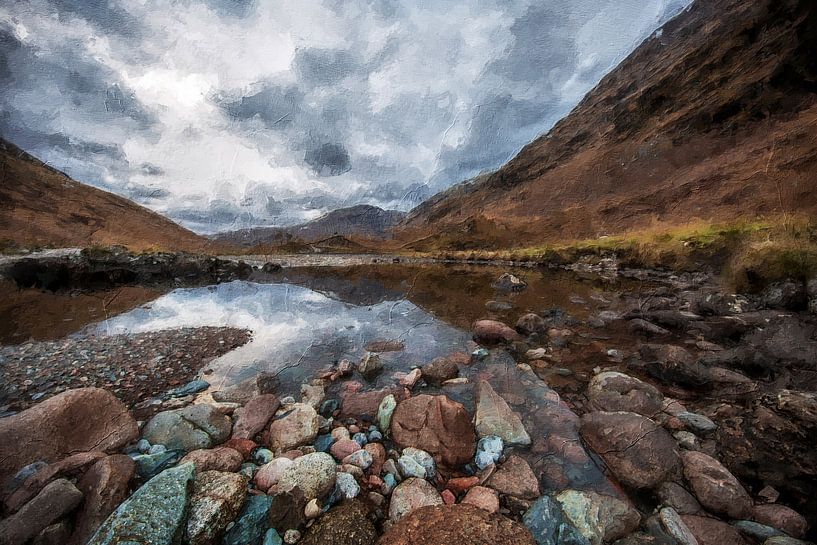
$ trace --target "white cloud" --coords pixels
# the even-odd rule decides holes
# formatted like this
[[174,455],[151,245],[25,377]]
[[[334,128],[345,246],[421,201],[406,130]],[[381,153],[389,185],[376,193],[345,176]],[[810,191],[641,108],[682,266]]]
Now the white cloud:
[[[100,5],[50,0],[33,0],[0,7],[0,29],[13,37],[0,43],[10,74],[0,104],[7,117],[0,120],[2,134],[84,181],[127,194],[135,188],[151,188],[162,197],[144,197],[144,203],[198,229],[300,221],[343,203],[369,202],[406,208],[416,203],[394,197],[427,182],[436,190],[496,166],[567,112],[611,67],[688,0],[584,0],[575,2],[520,0],[473,0],[428,2],[259,0],[243,11],[235,1],[112,0]],[[211,224],[200,220],[212,211]]]

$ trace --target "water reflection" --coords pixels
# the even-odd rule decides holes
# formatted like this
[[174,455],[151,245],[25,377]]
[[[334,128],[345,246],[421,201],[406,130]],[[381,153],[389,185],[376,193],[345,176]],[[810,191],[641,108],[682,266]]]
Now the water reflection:
[[310,289],[289,284],[265,284],[237,281],[204,288],[178,289],[145,306],[119,316],[97,326],[99,333],[134,333],[179,327],[226,326],[250,329],[254,334],[251,342],[217,359],[209,366],[214,372],[207,380],[220,387],[237,382],[261,372],[272,372],[291,367],[279,376],[287,393],[296,393],[302,379],[311,377],[316,370],[343,358],[358,360],[364,353],[364,344],[375,339],[403,340],[406,350],[382,354],[386,370],[382,380],[389,380],[390,371],[404,370],[463,347],[469,338],[468,334],[441,321],[407,300],[401,299],[359,306],[336,300]]

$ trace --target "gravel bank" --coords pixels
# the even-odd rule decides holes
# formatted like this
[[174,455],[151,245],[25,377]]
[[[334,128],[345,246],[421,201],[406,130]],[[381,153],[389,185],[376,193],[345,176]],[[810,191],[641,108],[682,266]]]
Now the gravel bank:
[[248,342],[251,336],[250,331],[232,328],[202,327],[159,331],[135,335],[91,336],[66,338],[58,341],[32,342],[14,346],[0,347],[0,414],[23,409],[69,388],[95,386],[107,389],[131,407],[140,401],[163,393],[192,379],[202,367],[212,359]]

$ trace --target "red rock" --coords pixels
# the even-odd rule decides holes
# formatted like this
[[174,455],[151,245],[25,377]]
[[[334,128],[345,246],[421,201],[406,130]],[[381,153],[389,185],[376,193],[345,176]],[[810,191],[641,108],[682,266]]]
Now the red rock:
[[473,458],[476,448],[476,437],[470,416],[462,405],[442,395],[436,396],[420,395],[398,403],[392,418],[391,432],[394,442],[401,447],[415,447],[430,453],[439,464],[454,467],[468,462]]
[[213,449],[200,449],[192,451],[186,455],[181,459],[180,463],[191,462],[196,466],[197,473],[208,471],[233,472],[238,470],[245,459],[240,452],[228,447],[221,446]]
[[379,489],[383,484],[383,480],[377,475],[373,474],[368,477],[368,482],[370,487],[377,489]]
[[253,398],[246,405],[235,412],[236,418],[232,433],[232,438],[243,439],[252,439],[265,428],[278,409],[280,405],[278,398],[272,394],[264,394]]
[[465,352],[457,351],[446,356],[447,359],[461,366],[467,366],[471,364],[471,355]]
[[595,412],[581,416],[580,433],[590,447],[602,458],[613,473],[623,484],[635,488],[651,488],[664,481],[673,480],[678,474],[681,466],[677,443],[664,429],[659,427],[651,420],[635,413],[617,412]]
[[433,361],[421,368],[422,377],[428,385],[439,386],[447,380],[457,377],[459,373],[459,368],[456,363],[446,358],[435,358]]
[[297,449],[292,449],[294,450],[290,450],[283,453],[282,456],[291,460],[294,460],[301,457],[304,453],[301,451]]
[[699,545],[748,545],[746,541],[738,530],[726,523],[716,519],[694,515],[681,515],[681,519],[696,539]]
[[42,489],[39,494],[24,506],[16,513],[0,521],[0,545],[20,545],[25,543],[51,524],[72,511],[79,505],[83,497],[82,493],[67,479],[59,479],[51,482]]
[[461,477],[450,479],[445,486],[456,494],[461,494],[480,483],[480,479],[474,475],[470,477]]
[[293,464],[292,460],[283,457],[274,459],[260,468],[256,473],[253,480],[257,487],[265,492],[278,483],[285,470]]
[[540,496],[539,485],[537,478],[526,461],[518,456],[512,454],[499,468],[491,477],[487,482],[487,486],[502,494],[513,496],[517,498],[532,500],[536,499]]
[[804,537],[808,527],[808,523],[802,515],[790,508],[779,504],[756,505],[753,510],[753,520],[760,523],[782,530],[791,536],[799,539]]
[[254,450],[259,445],[252,440],[246,439],[232,438],[222,445],[222,446],[234,449],[235,450],[242,454],[244,461],[249,460]]
[[82,477],[76,485],[84,495],[84,501],[76,516],[76,522],[74,531],[67,545],[84,545],[93,534],[107,518],[128,496],[128,485],[135,472],[135,464],[129,456],[117,454],[102,459],[95,463]]
[[125,405],[110,393],[100,388],[82,388],[63,392],[18,414],[0,420],[0,482],[4,482],[23,466],[36,461],[55,462],[77,452],[102,451],[115,451],[136,439],[139,433],[136,422]]
[[451,505],[455,503],[456,503],[456,499],[454,495],[451,490],[447,489],[445,489],[441,494],[443,501],[446,505]]
[[400,521],[389,528],[377,541],[377,545],[491,545],[495,544],[510,545],[537,545],[527,528],[499,514],[492,514],[469,504],[456,504],[449,506],[434,506],[422,507],[403,517]]
[[79,453],[47,466],[28,478],[6,501],[6,507],[11,512],[15,512],[39,493],[45,485],[54,480],[61,477],[76,476],[101,459],[106,457],[106,454],[100,451],[93,451],[84,453]]
[[341,396],[340,418],[358,418],[363,416],[376,417],[380,403],[388,394],[394,394],[398,401],[404,397],[403,390],[398,388],[385,388],[383,389],[363,392],[359,391],[346,391]]
[[753,503],[747,492],[735,477],[718,461],[704,453],[692,451],[687,451],[682,454],[684,476],[690,484],[697,499],[705,508],[715,513],[724,514],[734,519],[741,519],[749,517],[752,512]]
[[462,502],[463,503],[473,505],[490,513],[494,513],[498,512],[500,507],[498,493],[494,490],[481,486],[477,486],[469,490]]
[[340,439],[332,444],[330,448],[330,452],[335,459],[339,461],[342,460],[354,452],[361,449],[361,446],[355,441],[351,439]]
[[490,344],[509,343],[523,339],[515,330],[500,322],[492,320],[479,320],[473,324],[472,328],[474,340],[479,343]]
[[382,443],[369,443],[363,447],[372,457],[372,464],[367,471],[373,475],[379,475],[385,462],[387,457],[385,449]]
[[419,367],[406,374],[402,373],[396,374],[396,377],[399,381],[400,385],[404,386],[410,389],[414,387],[421,377],[422,375],[422,371]]

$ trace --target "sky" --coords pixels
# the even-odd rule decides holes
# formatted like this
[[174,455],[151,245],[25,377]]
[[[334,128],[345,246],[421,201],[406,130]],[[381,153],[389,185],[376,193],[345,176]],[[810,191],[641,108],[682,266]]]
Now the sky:
[[206,233],[256,226],[285,226],[311,220],[333,209],[362,203],[407,211],[436,192],[499,167],[570,111],[593,86],[657,28],[688,5],[689,0],[8,0],[0,4],[0,135],[76,179],[132,199],[196,231]]

